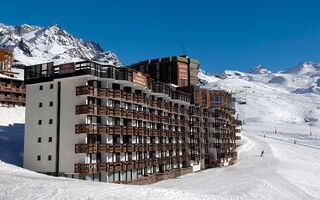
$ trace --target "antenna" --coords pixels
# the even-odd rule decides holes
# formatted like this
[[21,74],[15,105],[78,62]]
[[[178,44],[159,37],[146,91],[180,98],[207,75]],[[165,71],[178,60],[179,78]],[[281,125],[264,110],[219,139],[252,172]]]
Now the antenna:
[[185,47],[183,44],[182,49],[182,53],[184,56],[186,52]]

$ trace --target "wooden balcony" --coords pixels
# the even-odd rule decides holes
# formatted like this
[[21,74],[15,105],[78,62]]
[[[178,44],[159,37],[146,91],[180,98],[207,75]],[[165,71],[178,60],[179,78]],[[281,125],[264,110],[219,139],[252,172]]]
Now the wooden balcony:
[[87,174],[87,173],[108,172],[113,172],[127,170],[155,166],[161,164],[175,163],[178,162],[189,161],[192,157],[188,155],[183,155],[181,156],[174,156],[162,158],[153,158],[145,159],[134,161],[122,161],[118,162],[102,163],[87,164],[83,163],[76,163],[75,166],[75,173]]
[[20,97],[5,96],[0,96],[0,101],[5,101],[19,103],[25,103],[25,99],[26,101],[25,97],[20,96]]

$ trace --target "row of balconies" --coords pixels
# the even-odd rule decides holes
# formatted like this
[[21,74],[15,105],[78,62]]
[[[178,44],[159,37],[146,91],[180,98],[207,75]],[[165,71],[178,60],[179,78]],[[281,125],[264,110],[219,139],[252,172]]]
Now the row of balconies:
[[76,144],[75,147],[75,152],[78,153],[97,153],[106,152],[110,153],[129,152],[140,152],[151,151],[172,150],[177,150],[190,149],[192,144],[188,143],[162,143],[158,144],[152,143],[147,144],[143,143],[144,144]]
[[26,91],[25,88],[13,88],[10,86],[1,86],[0,84],[0,91],[7,92],[20,93],[25,94]]
[[102,163],[87,164],[77,163],[75,165],[75,173],[87,173],[108,172],[114,172],[119,171],[130,170],[140,168],[152,167],[160,165],[171,164],[177,163],[180,162],[193,160],[192,158],[196,159],[196,158],[200,159],[201,156],[196,156],[184,155],[182,156],[175,156],[163,158],[153,158],[145,159],[134,161],[122,161],[118,162]]
[[0,101],[5,101],[14,102],[21,103],[25,103],[25,97],[20,96],[20,97],[5,96],[1,96],[0,94]]
[[[76,114],[102,115],[117,116],[127,118],[134,118],[143,120],[147,120],[160,123],[165,123],[180,126],[191,126],[207,128],[215,128],[214,123],[208,122],[202,122],[192,121],[180,119],[174,119],[170,117],[161,115],[156,115],[152,113],[148,113],[144,111],[138,111],[124,108],[116,107],[100,106],[92,105],[77,105],[76,108]],[[220,127],[224,129],[225,126]]]
[[[180,113],[178,114],[188,115],[190,114],[190,110],[186,108],[184,108],[172,106],[168,103],[159,101],[153,100],[152,99],[140,94],[130,93],[126,92],[122,90],[117,90],[105,88],[98,88],[91,86],[78,86],[76,89],[76,94],[79,95],[88,95],[101,97],[116,98],[122,99],[122,100],[145,104],[151,107],[157,108],[159,109],[163,109],[169,112]],[[193,115],[201,117],[214,117],[214,113],[212,112],[208,112],[197,110],[193,110]]]
[[124,126],[105,125],[91,124],[79,124],[75,125],[75,133],[78,134],[112,134],[131,135],[152,136],[161,137],[188,138],[192,135],[195,138],[212,138],[215,136],[214,133],[208,133],[200,132],[202,133],[196,132],[176,131],[160,129],[142,127]]

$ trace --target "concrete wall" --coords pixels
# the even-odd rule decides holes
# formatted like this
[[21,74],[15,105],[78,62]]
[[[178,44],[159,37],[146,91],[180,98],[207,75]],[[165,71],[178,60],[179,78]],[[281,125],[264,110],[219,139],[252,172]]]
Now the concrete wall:
[[[57,82],[52,82],[50,83],[46,83],[27,85],[26,90],[27,90],[26,101],[26,109],[24,151],[24,168],[29,169],[34,171],[45,172],[54,172],[55,170],[56,145],[57,137],[56,139],[57,115]],[[53,102],[53,106],[51,108],[49,105],[51,100]],[[41,160],[37,160],[37,155],[41,155]],[[53,119],[53,123],[49,124],[49,119]],[[50,89],[50,84],[54,84],[53,89]],[[51,155],[51,161],[47,160],[49,155]],[[42,102],[42,106],[43,107],[39,108],[39,103]],[[42,124],[39,126],[39,120],[42,120]],[[50,137],[52,137],[52,142],[48,142]],[[38,138],[41,138],[41,143],[38,142]],[[44,87],[40,90],[40,86]]]

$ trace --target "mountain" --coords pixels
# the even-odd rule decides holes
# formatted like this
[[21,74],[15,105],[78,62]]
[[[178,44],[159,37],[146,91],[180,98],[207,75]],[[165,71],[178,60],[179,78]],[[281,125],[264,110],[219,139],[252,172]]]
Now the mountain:
[[199,71],[199,83],[203,86],[210,81],[213,77],[221,80],[226,79],[240,79],[248,81],[253,82],[261,83],[272,87],[281,88],[289,92],[301,94],[305,93],[309,93],[320,94],[320,64],[311,62],[304,62],[292,68],[281,71],[276,72],[272,72],[268,70],[264,67],[260,65],[254,67],[250,69],[247,73],[233,70],[225,70],[221,72],[214,74],[209,74],[203,71]]
[[272,72],[270,71],[263,66],[259,64],[259,65],[256,66],[250,69],[247,73],[252,74],[269,74]]
[[[244,120],[247,122],[268,124],[271,126],[276,126],[276,124],[299,124],[306,127],[311,126],[320,126],[320,103],[319,99],[320,91],[320,63],[304,62],[292,68],[278,72],[262,73],[251,73],[256,70],[250,70],[250,73],[246,73],[232,70],[225,70],[216,74],[209,74],[201,70],[198,77],[200,86],[205,88],[216,89],[227,89],[233,91],[237,101],[236,104],[240,119]],[[264,69],[260,67],[257,69]]]
[[110,51],[104,51],[99,44],[92,41],[86,41],[80,38],[75,37],[69,33],[60,26],[56,24],[49,26],[39,27],[41,26],[34,26],[23,24],[16,26],[10,26],[0,23],[0,48],[6,48],[12,50],[15,55],[16,64],[25,65],[29,65],[52,61],[56,64],[90,59],[101,63],[112,64],[120,67],[122,64],[114,53]]

